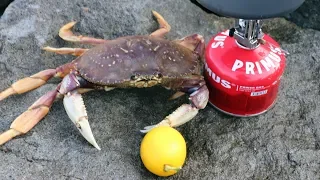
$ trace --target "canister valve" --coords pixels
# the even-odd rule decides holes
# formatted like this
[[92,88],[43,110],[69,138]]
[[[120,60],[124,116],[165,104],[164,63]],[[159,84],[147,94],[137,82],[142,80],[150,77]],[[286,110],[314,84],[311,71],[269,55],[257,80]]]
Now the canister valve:
[[234,37],[235,38],[237,43],[244,48],[250,49],[254,49],[260,45],[258,44],[260,44],[264,34],[261,29],[262,24],[262,20],[251,20],[237,19],[235,23],[235,27],[230,30],[230,36]]

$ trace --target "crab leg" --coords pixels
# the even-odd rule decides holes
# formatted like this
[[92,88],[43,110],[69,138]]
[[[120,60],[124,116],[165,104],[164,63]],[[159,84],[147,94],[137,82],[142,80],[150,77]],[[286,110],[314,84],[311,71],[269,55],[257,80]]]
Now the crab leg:
[[170,97],[169,100],[173,100],[178,98],[184,95],[185,95],[185,93],[180,91],[177,92]]
[[83,35],[78,36],[74,35],[71,29],[71,28],[77,23],[73,21],[68,23],[62,27],[61,28],[59,31],[59,36],[63,39],[67,41],[74,42],[78,42],[82,43],[95,45],[99,44],[103,44],[103,43],[107,42],[107,40],[94,38],[90,37],[82,36]]
[[88,82],[87,82],[79,77],[72,73],[64,77],[62,81],[55,90],[49,92],[40,98],[31,106],[27,110],[14,120],[10,127],[10,129],[0,135],[0,146],[15,137],[19,135],[24,134],[31,130],[34,126],[48,114],[49,110],[53,103],[56,98],[64,97],[64,104],[67,113],[70,119],[72,120],[86,140],[90,143],[95,147],[100,150],[100,148],[97,144],[94,138],[89,124],[87,115],[81,94],[92,90],[93,86]]
[[11,95],[16,94],[21,94],[29,91],[39,87],[46,83],[46,82],[56,74],[56,70],[54,69],[48,69],[43,71],[42,71],[29,77],[24,78],[14,83],[7,89],[1,92],[0,93],[0,101]]
[[47,115],[51,106],[56,98],[57,98],[58,93],[57,89],[49,92],[37,100],[33,105],[28,108],[28,110],[23,113],[14,120],[10,127],[10,129],[0,135],[0,145],[4,144],[5,143],[15,137],[19,135],[27,133],[30,130],[42,119]]
[[161,38],[171,30],[171,27],[167,22],[158,12],[154,11],[152,11],[153,14],[156,18],[159,24],[159,29],[150,34],[150,36],[159,37]]
[[76,48],[55,48],[48,46],[46,47],[45,47],[42,49],[50,52],[53,52],[59,54],[70,54],[76,56],[80,56],[88,50],[90,49]]
[[189,36],[188,36],[181,39],[175,40],[174,42],[184,46],[189,49],[193,51],[198,53],[202,58],[204,54],[205,44],[203,36],[202,36],[198,34],[194,34]]
[[[184,104],[182,105],[176,110],[159,123],[158,124],[145,127],[144,130],[139,130],[143,133],[145,133],[156,127],[160,126],[164,126],[177,127],[189,121],[196,116],[199,110],[199,109],[203,109],[206,107],[208,100],[209,96],[209,92],[206,85],[205,85],[203,81],[200,81],[199,85],[201,85],[198,89],[197,87],[193,87],[186,89],[180,89],[186,93],[190,93],[189,98],[191,102],[190,104]],[[193,89],[196,88],[196,90]]]
[[10,96],[11,95],[17,94],[21,94],[35,89],[43,85],[50,79],[55,76],[58,77],[63,77],[73,69],[74,69],[74,65],[73,63],[69,63],[64,65],[63,65],[55,69],[48,69],[35,74],[29,77],[24,78],[14,83],[8,88],[0,93],[0,101]]

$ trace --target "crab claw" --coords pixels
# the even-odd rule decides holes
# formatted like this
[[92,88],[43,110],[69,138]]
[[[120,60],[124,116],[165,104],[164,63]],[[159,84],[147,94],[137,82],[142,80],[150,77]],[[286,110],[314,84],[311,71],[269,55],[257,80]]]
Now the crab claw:
[[83,100],[82,96],[75,90],[75,91],[67,93],[64,97],[63,101],[65,109],[69,117],[76,126],[85,139],[90,143],[96,148],[101,151],[101,149],[98,145],[94,137],[90,127],[87,114]]
[[139,131],[142,133],[146,133],[150,131],[152,129],[159,126],[164,126],[177,127],[181,125],[195,117],[197,114],[199,109],[195,108],[188,104],[184,104],[179,107],[179,108],[169,115],[162,121],[159,123],[155,125],[147,126],[142,130]]
[[139,131],[142,133],[146,133],[150,131],[154,128],[160,126],[164,126],[177,127],[189,121],[195,117],[198,113],[200,109],[204,109],[208,103],[209,93],[207,86],[204,85],[189,95],[189,100],[192,102],[189,104],[184,104],[179,107],[173,112],[169,115],[164,118],[161,122],[155,125],[147,126],[142,130]]

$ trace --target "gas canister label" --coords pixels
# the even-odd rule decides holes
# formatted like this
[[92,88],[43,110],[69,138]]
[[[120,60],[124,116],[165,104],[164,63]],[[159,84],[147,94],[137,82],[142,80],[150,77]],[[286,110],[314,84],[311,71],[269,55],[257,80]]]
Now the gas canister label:
[[252,92],[264,90],[265,89],[269,87],[261,86],[247,86],[237,85],[237,87],[236,91],[248,92]]
[[267,88],[266,90],[255,92],[251,92],[251,94],[249,95],[254,96],[259,96],[267,94],[267,90],[268,92]]
[[[268,93],[267,89],[271,87],[269,86],[262,86],[264,85],[256,86],[245,86],[236,84],[232,82],[230,82],[224,79],[216,73],[211,69],[209,68],[207,63],[205,63],[205,69],[207,76],[214,84],[211,84],[215,86],[220,86],[227,89],[232,89],[233,91],[240,92],[244,92],[251,93],[251,96],[260,96]],[[271,84],[274,85],[275,83]]]
[[263,74],[263,71],[270,71],[271,68],[275,68],[278,66],[274,63],[280,63],[281,59],[278,54],[275,53],[271,51],[265,58],[255,62],[246,61],[238,59],[235,60],[231,69],[233,72],[236,71],[241,68],[245,68],[245,71],[247,75]]
[[218,48],[223,48],[224,44],[224,40],[225,41],[228,36],[229,38],[229,30],[225,30],[227,31],[222,32],[218,35],[214,37],[214,41],[211,45],[211,48],[215,49]]
[[231,89],[231,84],[230,82],[223,79],[214,72],[208,67],[207,63],[205,63],[205,69],[208,75],[211,79],[212,80],[217,84],[219,84],[223,87],[229,89]]

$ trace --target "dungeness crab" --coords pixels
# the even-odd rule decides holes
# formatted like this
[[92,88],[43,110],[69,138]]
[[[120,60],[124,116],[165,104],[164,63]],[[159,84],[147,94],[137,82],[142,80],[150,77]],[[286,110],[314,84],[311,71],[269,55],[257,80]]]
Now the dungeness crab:
[[31,129],[42,119],[46,116],[54,101],[59,98],[63,98],[64,107],[69,117],[73,122],[87,141],[100,150],[90,128],[86,111],[81,94],[93,90],[98,90],[103,89],[107,91],[116,88],[129,88],[134,87],[141,88],[162,85],[163,87],[177,91],[172,98],[176,98],[184,94],[189,94],[190,104],[183,104],[161,122],[156,125],[145,127],[141,132],[145,133],[157,126],[167,126],[176,127],[192,119],[197,114],[199,109],[203,109],[207,105],[209,93],[203,77],[201,73],[203,62],[203,55],[205,46],[203,37],[197,34],[194,34],[178,40],[170,41],[163,38],[165,34],[169,32],[171,27],[164,19],[161,15],[154,11],[152,11],[159,24],[159,29],[149,35],[141,36],[132,36],[122,37],[112,40],[97,39],[92,37],[78,36],[74,35],[71,30],[75,22],[68,23],[61,28],[58,35],[63,39],[67,41],[91,44],[96,46],[90,49],[74,48],[59,48],[45,47],[44,50],[61,54],[71,54],[78,57],[76,59],[55,69],[48,69],[27,77],[16,82],[9,88],[0,93],[0,101],[9,96],[15,94],[21,94],[39,87],[46,83],[50,78],[55,77],[63,78],[61,82],[56,89],[49,92],[42,96],[12,123],[9,130],[3,132],[0,136],[0,146],[18,135],[26,133]]

